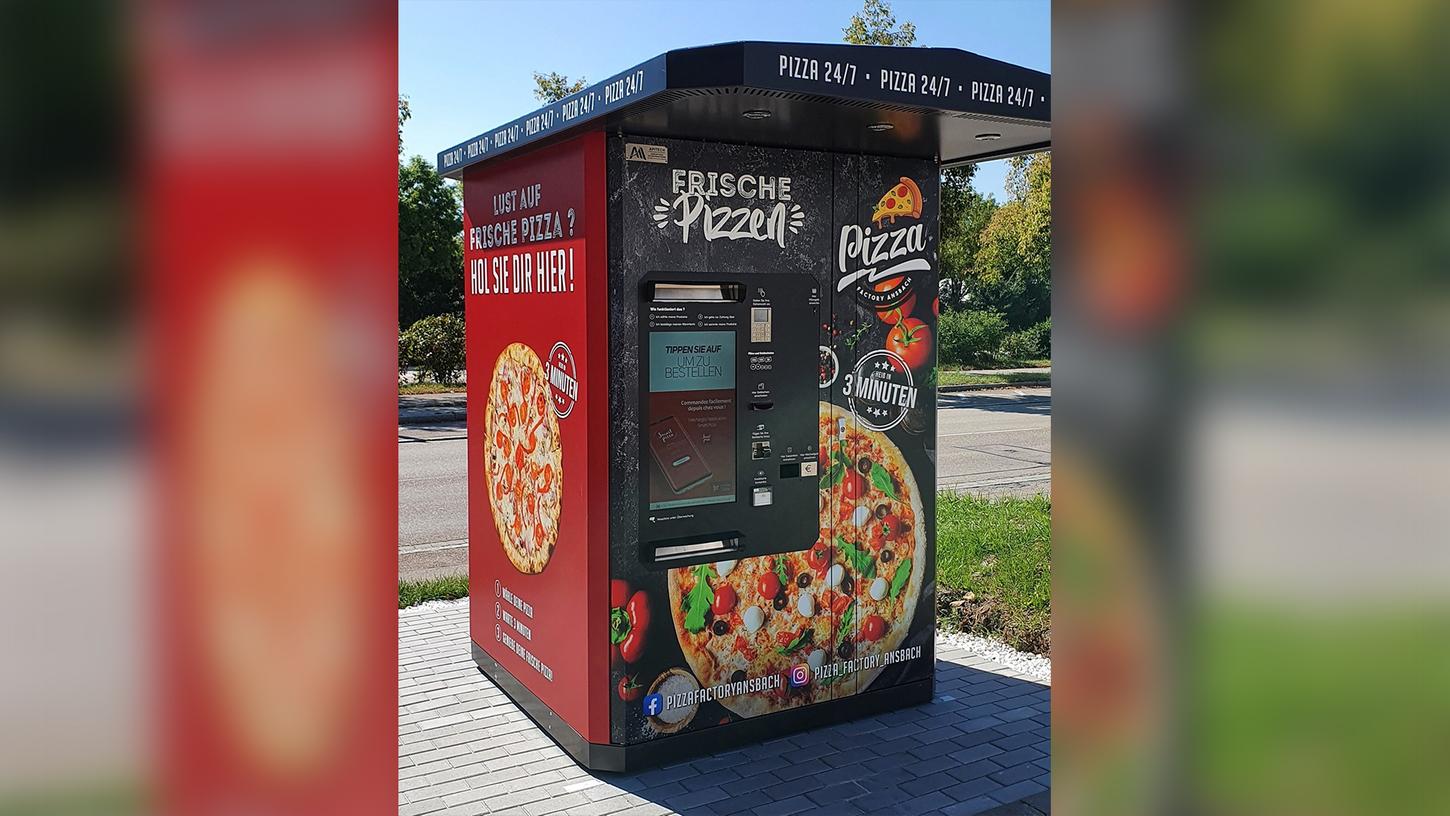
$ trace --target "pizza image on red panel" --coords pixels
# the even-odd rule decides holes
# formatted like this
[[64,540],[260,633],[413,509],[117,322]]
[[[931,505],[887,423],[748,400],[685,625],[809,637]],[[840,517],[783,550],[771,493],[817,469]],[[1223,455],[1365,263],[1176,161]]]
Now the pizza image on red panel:
[[910,178],[904,176],[900,178],[899,183],[881,197],[872,214],[871,220],[879,226],[883,220],[889,219],[894,224],[897,216],[920,218],[922,213],[923,199],[919,186]]
[[562,453],[557,416],[552,408],[548,380],[540,360],[532,348],[520,342],[506,346],[495,362],[490,384],[485,422],[485,441],[489,500],[498,534],[509,561],[523,574],[541,573],[549,563],[558,538],[562,479]]

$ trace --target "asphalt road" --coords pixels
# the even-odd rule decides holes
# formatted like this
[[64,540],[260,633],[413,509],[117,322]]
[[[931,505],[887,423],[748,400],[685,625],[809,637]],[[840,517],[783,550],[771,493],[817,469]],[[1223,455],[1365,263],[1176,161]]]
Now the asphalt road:
[[[987,496],[1026,495],[1050,491],[1050,435],[1051,390],[1046,387],[943,394],[939,396],[938,433],[938,487]],[[399,426],[399,577],[414,580],[438,575],[467,572],[466,430],[463,423]]]

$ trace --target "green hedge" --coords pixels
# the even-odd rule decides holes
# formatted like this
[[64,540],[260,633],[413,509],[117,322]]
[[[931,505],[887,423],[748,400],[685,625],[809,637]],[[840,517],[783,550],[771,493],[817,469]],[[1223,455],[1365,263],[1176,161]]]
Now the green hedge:
[[465,320],[460,314],[439,314],[420,319],[399,335],[399,363],[401,367],[415,366],[421,369],[437,383],[455,383],[457,373],[464,368],[465,360]]
[[988,364],[998,353],[1006,333],[1006,323],[1002,316],[994,312],[968,310],[964,311],[947,311],[940,314],[938,324],[939,352],[939,363],[948,366],[963,366],[972,367]]

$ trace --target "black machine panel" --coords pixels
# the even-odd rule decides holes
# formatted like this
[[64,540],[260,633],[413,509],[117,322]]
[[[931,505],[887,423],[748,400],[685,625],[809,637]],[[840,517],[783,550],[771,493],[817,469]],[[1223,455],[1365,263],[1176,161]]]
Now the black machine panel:
[[640,396],[642,485],[640,496],[639,560],[659,568],[802,549],[814,541],[817,525],[817,335],[822,293],[814,276],[788,273],[746,277],[661,272],[649,275],[640,285]]

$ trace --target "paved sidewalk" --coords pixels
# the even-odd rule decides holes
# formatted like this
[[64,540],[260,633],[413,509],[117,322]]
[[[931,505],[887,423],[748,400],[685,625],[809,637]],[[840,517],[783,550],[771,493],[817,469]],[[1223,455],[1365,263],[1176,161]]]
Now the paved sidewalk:
[[590,774],[579,767],[475,668],[469,655],[466,600],[428,605],[399,612],[400,684],[400,816],[431,814],[497,814],[595,816],[610,814],[747,814],[763,816],[798,814],[1028,814],[1046,811],[1049,786],[1049,688],[996,664],[938,641],[937,696],[931,703],[634,774]]

